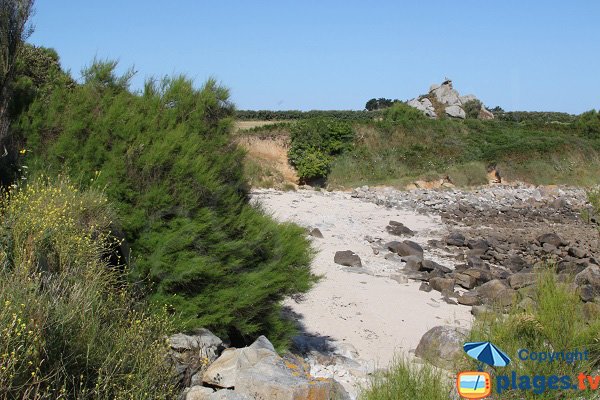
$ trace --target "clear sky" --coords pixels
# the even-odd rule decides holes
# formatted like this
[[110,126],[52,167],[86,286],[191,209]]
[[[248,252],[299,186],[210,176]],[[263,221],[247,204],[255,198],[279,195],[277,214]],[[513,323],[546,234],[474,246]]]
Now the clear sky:
[[64,66],[79,78],[81,69],[95,57],[119,60],[122,69],[134,66],[137,74],[133,81],[133,88],[140,88],[146,77],[184,73],[200,84],[211,75],[230,88],[233,100],[239,109],[362,109],[368,99],[375,97],[408,99],[427,92],[429,85],[449,76],[461,94],[475,94],[488,106],[500,105],[507,110],[582,112],[600,106],[600,1],[525,1],[448,0],[408,1],[220,0],[119,0],[90,1],[60,0],[37,0],[33,20],[36,30],[30,39],[31,43],[56,48]]

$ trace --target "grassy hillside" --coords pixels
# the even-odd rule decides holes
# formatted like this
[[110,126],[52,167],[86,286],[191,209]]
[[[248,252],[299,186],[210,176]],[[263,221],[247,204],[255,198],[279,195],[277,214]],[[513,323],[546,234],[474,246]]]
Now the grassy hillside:
[[303,230],[291,224],[280,225],[248,203],[242,165],[243,153],[230,138],[233,107],[228,100],[228,91],[210,80],[199,90],[185,77],[177,77],[147,83],[142,93],[134,94],[128,90],[128,76],[115,76],[114,63],[94,62],[84,73],[84,83],[75,85],[60,85],[45,96],[36,98],[14,125],[14,140],[25,150],[16,163],[27,166],[31,174],[68,174],[79,186],[103,188],[109,200],[113,202],[120,227],[129,246],[132,277],[150,292],[153,303],[167,306],[179,329],[204,326],[239,343],[265,333],[278,344],[284,344],[293,327],[280,316],[280,302],[284,296],[308,290],[314,280],[309,269],[311,254]]
[[[375,121],[349,121],[334,119],[310,119],[267,127],[259,127],[245,133],[246,135],[263,136],[276,133],[290,138],[290,161],[298,170],[299,177],[308,181],[325,177],[329,187],[337,188],[379,184],[403,186],[416,180],[436,179],[447,176],[456,185],[469,186],[487,183],[487,170],[495,167],[504,179],[510,181],[518,180],[538,184],[565,184],[589,186],[597,183],[600,170],[600,119],[594,111],[575,117],[568,123],[545,122],[537,113],[522,113],[532,117],[524,122],[501,120],[488,121],[474,120],[428,120],[403,105],[397,105],[383,112],[384,119]],[[349,127],[353,132],[340,135],[335,131],[345,131],[341,126]],[[320,126],[319,135],[315,134],[315,126]],[[327,128],[336,125],[336,129]]]

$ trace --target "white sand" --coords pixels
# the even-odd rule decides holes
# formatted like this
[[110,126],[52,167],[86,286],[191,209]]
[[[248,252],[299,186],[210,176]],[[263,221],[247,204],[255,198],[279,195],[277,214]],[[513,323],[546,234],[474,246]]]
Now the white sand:
[[[404,239],[388,234],[385,229],[389,220],[397,220],[418,233],[411,239],[425,247],[428,239],[441,237],[446,231],[439,217],[424,216],[409,210],[390,209],[351,198],[348,193],[340,192],[324,193],[311,191],[285,192],[259,191],[253,195],[277,220],[295,222],[302,226],[319,227],[324,239],[313,238],[313,243],[317,253],[313,266],[314,273],[325,276],[299,303],[289,298],[285,303],[301,316],[301,321],[309,333],[329,337],[336,343],[351,343],[358,351],[361,358],[382,367],[386,367],[395,355],[408,355],[409,350],[414,350],[423,334],[432,327],[439,325],[456,325],[469,328],[471,322],[470,307],[446,304],[441,298],[440,293],[435,291],[428,293],[418,290],[420,283],[410,280],[402,284],[390,279],[390,275],[402,274],[400,262],[384,260],[385,250],[375,256],[369,242],[365,240],[366,234],[387,241]],[[361,257],[366,274],[344,271],[344,267],[334,263],[334,253],[341,250],[352,250]],[[426,249],[424,256],[452,268],[452,262],[447,258]]]

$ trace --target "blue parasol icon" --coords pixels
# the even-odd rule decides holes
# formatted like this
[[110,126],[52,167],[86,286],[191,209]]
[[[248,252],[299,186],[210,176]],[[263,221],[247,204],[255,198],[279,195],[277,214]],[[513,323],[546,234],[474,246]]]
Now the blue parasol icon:
[[504,352],[490,342],[470,342],[464,344],[463,349],[469,356],[477,360],[482,364],[484,363],[494,367],[503,367],[508,365],[511,360]]

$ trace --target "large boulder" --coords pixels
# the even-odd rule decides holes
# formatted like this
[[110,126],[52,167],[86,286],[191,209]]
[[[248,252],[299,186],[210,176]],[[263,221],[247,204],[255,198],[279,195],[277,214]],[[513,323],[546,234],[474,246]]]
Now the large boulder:
[[452,369],[458,356],[463,353],[463,345],[467,338],[468,331],[462,328],[447,326],[436,326],[425,333],[421,339],[415,351],[415,355],[424,359],[436,366],[445,369]]
[[537,279],[535,273],[523,273],[519,272],[521,273],[516,273],[508,277],[508,282],[511,288],[517,290],[521,288],[535,284]]
[[477,294],[484,302],[505,307],[511,306],[516,301],[517,293],[514,289],[509,288],[504,282],[497,279],[495,279],[481,285],[477,289]]
[[465,119],[466,118],[466,114],[464,110],[458,105],[450,105],[452,106],[447,106],[445,109],[445,113],[449,116],[453,118]]
[[562,239],[561,237],[554,233],[547,233],[541,235],[537,237],[537,241],[542,245],[546,243],[556,247],[567,245],[567,242]]
[[453,87],[451,80],[446,80],[438,87],[432,90],[430,94],[434,95],[436,100],[440,103],[444,105],[460,105],[461,103],[459,94]]
[[239,349],[228,349],[205,371],[202,381],[209,386],[224,388],[234,388],[232,394],[248,396],[253,399],[294,400],[307,399],[326,400],[337,398],[345,399],[344,392],[335,381],[324,379],[314,379],[296,366],[280,357],[276,352],[273,345],[262,335],[251,346]]
[[235,386],[239,371],[247,368],[251,368],[264,358],[275,358],[279,357],[270,341],[265,336],[260,336],[253,344],[247,347],[238,349],[232,348],[225,350],[218,359],[217,359],[208,367],[203,376],[203,383],[218,387],[230,388]]
[[429,280],[429,285],[430,283],[431,288],[440,292],[454,292],[455,280],[450,278],[434,277]]
[[357,254],[350,250],[340,251],[336,252],[334,258],[334,262],[341,265],[351,267],[362,267],[362,263],[360,258]]
[[600,290],[600,266],[596,265],[590,265],[582,271],[576,275],[575,279],[575,283],[580,286],[583,285],[588,284],[595,288],[596,290]]

